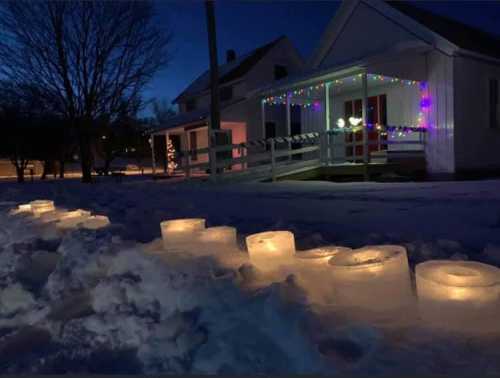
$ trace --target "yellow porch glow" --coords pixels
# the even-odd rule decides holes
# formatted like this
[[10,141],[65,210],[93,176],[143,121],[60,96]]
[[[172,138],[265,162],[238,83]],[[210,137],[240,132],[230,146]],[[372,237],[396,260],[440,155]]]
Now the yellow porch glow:
[[350,251],[341,251],[329,260],[335,292],[335,301],[340,306],[348,308],[360,308],[370,312],[381,312],[407,306],[413,302],[413,298],[406,250],[403,246],[389,245],[369,246]]
[[286,231],[271,231],[254,234],[246,237],[246,244],[251,262],[258,268],[264,271],[271,271],[278,268],[282,265],[292,264],[295,253],[295,242],[293,233]]
[[500,290],[500,269],[493,266],[476,262],[464,261],[432,260],[419,264],[415,268],[417,290],[420,314],[425,321],[444,327],[467,331],[500,331],[500,326],[495,325],[500,314],[499,302]]
[[32,212],[35,217],[39,217],[42,213],[55,210],[54,202],[49,200],[36,200],[31,202],[30,203]]
[[196,233],[204,229],[205,229],[205,219],[199,218],[186,218],[184,219],[177,219],[164,221],[160,223],[162,237],[164,248],[170,248],[195,243]]

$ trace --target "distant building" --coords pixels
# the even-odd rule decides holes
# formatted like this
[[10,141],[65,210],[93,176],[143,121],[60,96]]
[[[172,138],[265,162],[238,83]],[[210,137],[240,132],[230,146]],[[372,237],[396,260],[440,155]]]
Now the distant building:
[[[227,131],[228,141],[237,144],[261,137],[261,101],[253,95],[258,88],[298,73],[303,69],[303,62],[298,52],[288,38],[282,37],[239,57],[234,50],[228,50],[226,54],[226,61],[219,66],[219,90],[221,110],[221,129]],[[166,142],[168,137],[171,140],[177,152],[177,157],[181,159],[187,158],[180,151],[191,151],[208,147],[208,124],[210,117],[210,73],[208,69],[189,85],[173,102],[179,105],[179,114],[157,128],[151,131],[157,172],[163,170],[167,165]],[[188,158],[190,164],[202,163],[208,160],[208,153],[191,153]],[[238,157],[238,151],[233,150],[232,157]]]

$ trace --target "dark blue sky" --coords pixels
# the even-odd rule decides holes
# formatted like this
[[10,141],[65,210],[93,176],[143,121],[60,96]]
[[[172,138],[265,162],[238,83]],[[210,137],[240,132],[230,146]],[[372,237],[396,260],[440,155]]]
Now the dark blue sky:
[[[327,24],[341,4],[335,1],[255,1],[216,0],[217,39],[220,64],[225,58],[225,51],[230,48],[234,48],[239,56],[282,35],[287,35],[298,49],[304,58],[308,57],[316,46]],[[159,19],[162,25],[170,27],[174,33],[171,49],[172,59],[168,68],[158,74],[145,93],[145,97],[172,100],[193,80],[208,67],[208,54],[204,2],[195,0],[179,0],[175,1],[157,0]],[[492,1],[487,2],[471,1],[412,1],[415,5],[452,18],[493,33],[500,34],[500,3]]]

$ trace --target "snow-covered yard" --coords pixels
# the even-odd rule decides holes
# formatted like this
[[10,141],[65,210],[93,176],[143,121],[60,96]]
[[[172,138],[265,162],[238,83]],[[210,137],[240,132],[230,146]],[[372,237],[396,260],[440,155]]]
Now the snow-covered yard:
[[[473,336],[434,330],[420,321],[414,308],[407,309],[385,322],[354,320],[334,310],[336,305],[315,300],[314,288],[296,270],[270,279],[252,268],[244,250],[244,237],[252,233],[270,230],[291,230],[296,236],[297,249],[302,250],[332,244],[354,248],[370,244],[400,244],[406,247],[411,265],[430,259],[469,259],[500,266],[500,181],[405,183],[363,183],[293,182],[216,185],[206,183],[157,181],[130,177],[120,183],[104,179],[96,185],[83,185],[76,181],[52,181],[30,184],[0,183],[0,372],[88,372],[269,373],[322,373],[383,374],[412,372],[435,373],[500,372],[500,336]],[[195,256],[162,252],[159,223],[164,219],[203,217],[210,226],[226,225],[238,228],[241,251]],[[53,224],[43,224],[27,215],[9,215],[9,209],[36,199],[53,199],[58,207],[72,209],[81,208],[110,217],[111,226],[96,231],[81,229],[58,231]]]

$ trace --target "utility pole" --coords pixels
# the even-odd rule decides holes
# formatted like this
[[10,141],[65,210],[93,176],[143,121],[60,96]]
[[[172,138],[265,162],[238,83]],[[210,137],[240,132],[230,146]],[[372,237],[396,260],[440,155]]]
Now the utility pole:
[[211,100],[211,111],[210,116],[209,131],[220,129],[220,116],[218,83],[219,79],[218,70],[217,52],[216,33],[216,27],[214,5],[214,0],[205,0],[207,25],[210,66],[210,78]]

